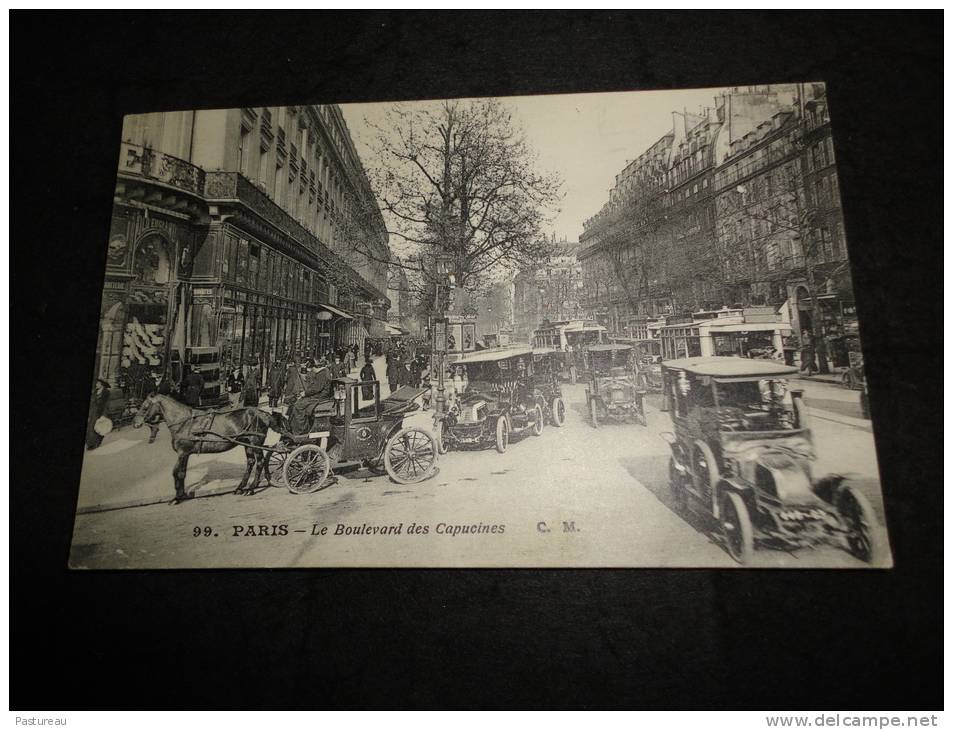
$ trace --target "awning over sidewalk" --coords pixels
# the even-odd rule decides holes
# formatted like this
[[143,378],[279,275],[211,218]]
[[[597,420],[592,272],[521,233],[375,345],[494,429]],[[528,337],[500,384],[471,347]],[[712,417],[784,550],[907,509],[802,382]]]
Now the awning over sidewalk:
[[388,334],[392,336],[400,336],[406,334],[405,331],[398,327],[388,323],[385,326]]
[[333,306],[328,304],[320,304],[320,306],[331,313],[343,318],[351,320],[354,317],[348,313]]
[[369,318],[367,321],[367,328],[369,336],[376,338],[388,337],[392,334],[389,330],[390,325],[385,321],[375,318]]

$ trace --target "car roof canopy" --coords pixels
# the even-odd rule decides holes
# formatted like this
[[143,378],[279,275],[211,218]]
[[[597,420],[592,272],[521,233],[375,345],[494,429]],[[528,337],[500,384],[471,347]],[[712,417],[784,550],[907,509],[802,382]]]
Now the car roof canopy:
[[664,361],[662,365],[667,368],[681,370],[699,376],[709,376],[717,378],[763,378],[775,376],[788,376],[798,374],[798,368],[770,360],[752,359],[737,357],[721,357],[713,356],[688,358]]
[[465,355],[451,364],[453,365],[478,363],[497,361],[528,355],[532,353],[532,347],[528,346],[520,346],[501,348],[493,348]]
[[587,348],[590,353],[595,352],[606,352],[627,351],[632,349],[632,345],[624,344],[594,344],[596,345],[591,345]]

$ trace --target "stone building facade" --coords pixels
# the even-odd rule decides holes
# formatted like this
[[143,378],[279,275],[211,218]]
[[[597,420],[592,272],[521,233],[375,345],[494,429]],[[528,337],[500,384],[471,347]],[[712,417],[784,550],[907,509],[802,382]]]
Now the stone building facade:
[[534,332],[544,320],[557,321],[576,319],[582,317],[582,272],[576,257],[576,242],[562,241],[554,243],[554,253],[548,260],[538,267],[520,272],[514,279],[512,294],[512,321],[514,341],[529,342]]
[[386,229],[339,108],[331,106],[301,106],[156,113],[125,117],[108,248],[96,375],[114,386],[115,397],[140,397],[161,376],[178,383],[186,366],[198,369],[205,379],[204,399],[211,404],[222,397],[224,372],[232,366],[270,368],[278,358],[315,356],[383,327],[388,307],[386,262],[390,256]]
[[585,222],[578,255],[583,273],[585,312],[615,333],[624,334],[636,320],[689,315],[695,311],[744,306],[787,306],[793,329],[812,328],[814,294],[821,300],[819,334],[824,336],[856,328],[830,128],[824,84],[790,84],[727,89],[714,99],[714,106],[699,113],[674,112],[672,130],[622,170],[601,212]]

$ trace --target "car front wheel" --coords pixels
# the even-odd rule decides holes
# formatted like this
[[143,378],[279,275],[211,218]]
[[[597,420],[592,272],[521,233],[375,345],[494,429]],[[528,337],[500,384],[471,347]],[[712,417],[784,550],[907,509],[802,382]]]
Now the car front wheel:
[[500,416],[497,420],[496,427],[495,444],[496,450],[500,453],[505,453],[508,447],[509,431],[509,426],[505,416]]
[[748,509],[740,495],[734,492],[728,492],[723,496],[721,508],[721,530],[729,553],[736,562],[743,565],[748,563],[753,553],[753,530]]

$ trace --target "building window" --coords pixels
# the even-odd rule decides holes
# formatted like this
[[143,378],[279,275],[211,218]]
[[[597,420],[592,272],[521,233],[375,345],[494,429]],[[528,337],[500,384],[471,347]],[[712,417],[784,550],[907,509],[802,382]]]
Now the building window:
[[238,168],[241,174],[248,178],[249,171],[251,151],[250,147],[251,137],[251,130],[241,124],[238,148]]
[[258,284],[260,264],[261,249],[260,245],[252,243],[249,247],[248,271],[247,280],[248,287],[257,288]]

